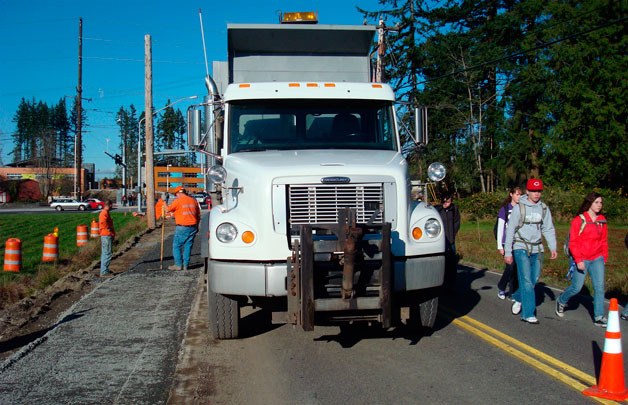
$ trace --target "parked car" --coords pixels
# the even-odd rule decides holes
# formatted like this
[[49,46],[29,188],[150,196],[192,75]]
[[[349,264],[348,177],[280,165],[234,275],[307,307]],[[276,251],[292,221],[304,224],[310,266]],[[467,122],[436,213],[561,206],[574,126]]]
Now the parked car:
[[192,197],[196,199],[199,204],[208,206],[208,208],[211,208],[211,198],[208,193],[200,192],[202,193],[198,193],[192,194]]
[[55,199],[51,202],[50,207],[58,211],[67,210],[77,210],[84,211],[90,208],[89,203],[82,201],[77,201],[76,199],[66,198],[62,198],[58,199]]
[[84,201],[89,204],[90,209],[95,209],[93,210],[99,209],[103,209],[105,204],[104,202],[96,198],[89,198]]

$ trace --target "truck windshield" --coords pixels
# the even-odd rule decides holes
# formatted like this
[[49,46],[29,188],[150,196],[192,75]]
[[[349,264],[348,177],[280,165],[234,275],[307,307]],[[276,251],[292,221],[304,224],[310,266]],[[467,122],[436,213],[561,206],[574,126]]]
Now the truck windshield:
[[346,149],[397,150],[392,107],[390,102],[375,100],[283,99],[281,100],[247,100],[231,102],[229,113],[229,149],[230,153],[271,150],[322,149]]

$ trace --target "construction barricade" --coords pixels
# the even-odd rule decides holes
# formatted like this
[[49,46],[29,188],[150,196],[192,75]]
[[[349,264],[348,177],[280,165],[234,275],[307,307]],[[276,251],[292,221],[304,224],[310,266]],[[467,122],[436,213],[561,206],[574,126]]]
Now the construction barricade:
[[78,247],[83,246],[87,244],[88,242],[88,229],[87,225],[83,224],[79,224],[78,226],[77,224],[77,230],[76,243]]
[[96,238],[100,236],[99,233],[99,224],[95,219],[93,220],[92,220],[90,228],[90,238]]
[[21,240],[16,238],[11,238],[6,241],[5,245],[4,266],[4,272],[19,272],[21,269],[21,260],[22,256],[21,249]]
[[52,233],[45,236],[44,239],[42,262],[53,262],[58,260],[58,254],[59,250],[58,243],[58,236]]

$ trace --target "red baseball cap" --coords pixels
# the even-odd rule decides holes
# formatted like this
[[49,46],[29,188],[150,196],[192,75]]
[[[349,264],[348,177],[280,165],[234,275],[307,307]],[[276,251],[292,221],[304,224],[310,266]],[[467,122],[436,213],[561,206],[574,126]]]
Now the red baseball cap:
[[541,179],[532,178],[527,181],[526,189],[529,191],[542,191],[543,189],[543,183]]

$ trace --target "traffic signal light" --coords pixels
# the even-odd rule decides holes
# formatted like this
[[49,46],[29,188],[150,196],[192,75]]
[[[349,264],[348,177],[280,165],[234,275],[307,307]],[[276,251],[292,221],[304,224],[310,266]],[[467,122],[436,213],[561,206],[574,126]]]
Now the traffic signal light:
[[122,159],[120,155],[118,154],[117,153],[114,157],[114,160],[117,165],[122,165]]

